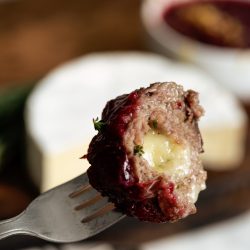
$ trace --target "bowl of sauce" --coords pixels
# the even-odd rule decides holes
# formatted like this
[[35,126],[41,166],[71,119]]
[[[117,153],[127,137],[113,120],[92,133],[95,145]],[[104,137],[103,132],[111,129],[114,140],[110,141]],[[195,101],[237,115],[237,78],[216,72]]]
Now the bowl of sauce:
[[172,55],[176,58],[193,63],[201,67],[209,73],[220,83],[225,85],[239,96],[243,100],[249,101],[250,95],[250,0],[147,0],[143,2],[142,11],[142,20],[146,30],[158,51],[165,52]]

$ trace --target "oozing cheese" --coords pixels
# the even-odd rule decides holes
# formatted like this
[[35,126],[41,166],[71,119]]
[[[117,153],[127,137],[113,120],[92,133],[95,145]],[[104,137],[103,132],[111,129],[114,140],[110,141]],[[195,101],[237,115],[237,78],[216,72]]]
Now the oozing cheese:
[[191,191],[186,195],[188,196],[190,201],[194,203],[197,201],[199,193],[200,193],[200,191],[205,189],[206,188],[206,184],[204,183],[201,185],[194,184],[196,183],[195,177],[196,178],[195,176],[192,176],[193,180],[192,179],[192,184],[190,185],[191,189]]
[[154,169],[159,172],[168,174],[174,178],[180,178],[185,176],[189,174],[190,167],[191,163],[190,156],[190,151],[188,147],[177,143],[172,139],[164,135],[158,133],[152,130],[151,130],[145,135],[144,139],[143,148],[144,152],[143,156]]
[[[174,140],[167,136],[160,134],[153,130],[151,130],[144,136],[143,151],[143,158],[148,161],[149,166],[153,168],[160,173],[164,173],[169,176],[172,180],[177,182],[184,178],[190,174],[191,160],[191,154],[190,149],[188,146],[176,143]],[[197,201],[199,193],[201,190],[205,189],[205,184],[202,186],[196,183],[195,176],[191,175],[191,180],[189,185],[190,189],[187,195],[191,203],[195,203]]]

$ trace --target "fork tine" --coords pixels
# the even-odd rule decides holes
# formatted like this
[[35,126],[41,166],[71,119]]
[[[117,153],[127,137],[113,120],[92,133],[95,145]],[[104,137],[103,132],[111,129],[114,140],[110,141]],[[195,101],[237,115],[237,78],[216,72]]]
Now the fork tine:
[[80,222],[85,223],[92,221],[93,219],[97,219],[96,218],[101,216],[109,212],[115,208],[114,206],[115,205],[111,203],[107,203],[107,204],[95,212],[83,219],[82,220],[82,221]]
[[122,219],[126,217],[127,216],[123,214],[114,209],[111,208],[113,208],[113,204],[109,204],[109,206],[100,212],[96,218],[96,216],[97,214],[87,217],[82,220],[83,225],[85,225],[91,232],[91,236],[93,236],[111,226]]
[[69,195],[70,198],[74,198],[86,192],[91,190],[92,188],[93,187],[89,184],[85,184],[87,185],[82,186],[77,190],[73,192]]
[[80,210],[84,208],[92,205],[99,201],[99,200],[103,198],[100,194],[98,194],[95,196],[94,197],[82,202],[82,203],[75,207],[75,210]]
[[89,184],[87,174],[84,174],[81,178],[74,180],[74,187],[75,191],[68,196],[72,199],[71,202],[72,203],[80,202],[77,204],[73,205],[72,209],[75,210],[79,222],[91,232],[88,236],[92,236],[112,225],[120,220],[126,216],[121,213],[116,211],[114,205],[108,201],[108,197],[102,197],[100,193],[96,190]]

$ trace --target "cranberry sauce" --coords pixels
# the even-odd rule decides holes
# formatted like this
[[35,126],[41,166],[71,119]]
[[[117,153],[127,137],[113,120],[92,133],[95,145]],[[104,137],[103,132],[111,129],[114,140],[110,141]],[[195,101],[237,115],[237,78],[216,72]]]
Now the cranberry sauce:
[[166,23],[174,29],[184,35],[203,43],[224,47],[245,48],[250,48],[250,2],[239,0],[217,0],[195,1],[196,0],[184,3],[174,4],[165,11],[163,16]]
[[102,113],[102,120],[106,123],[105,129],[97,134],[91,141],[88,151],[87,158],[91,165],[88,171],[89,178],[92,185],[101,192],[105,192],[100,188],[108,189],[117,185],[128,186],[133,185],[136,177],[134,176],[133,165],[127,157],[126,151],[123,145],[122,140],[123,135],[127,127],[133,116],[138,104],[137,103],[139,96],[136,91],[128,95],[122,95],[108,102]]
[[107,131],[113,135],[116,134],[119,136],[122,136],[126,130],[128,125],[131,120],[136,109],[138,105],[137,102],[139,98],[139,94],[136,90],[128,95],[124,95],[120,96],[117,98],[108,102],[104,110],[102,115],[102,119],[108,124],[109,131]]

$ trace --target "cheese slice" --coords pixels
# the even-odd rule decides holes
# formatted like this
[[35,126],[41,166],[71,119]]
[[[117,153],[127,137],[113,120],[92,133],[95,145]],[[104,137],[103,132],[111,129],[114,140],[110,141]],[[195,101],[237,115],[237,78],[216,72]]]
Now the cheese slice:
[[41,191],[45,191],[74,177],[86,171],[88,164],[86,160],[80,158],[87,150],[87,146],[91,139],[96,133],[93,128],[92,119],[101,115],[101,111],[108,100],[122,94],[127,93],[142,86],[146,86],[150,83],[164,81],[173,81],[183,85],[185,89],[193,89],[199,92],[201,104],[207,112],[201,119],[200,126],[204,141],[205,152],[204,157],[205,165],[217,170],[234,168],[238,166],[243,157],[246,122],[246,115],[234,96],[222,88],[203,72],[193,66],[172,62],[163,57],[148,53],[120,53],[99,53],[86,56],[62,66],[52,72],[38,84],[28,100],[26,108],[26,124],[27,128],[29,165],[31,176]]

